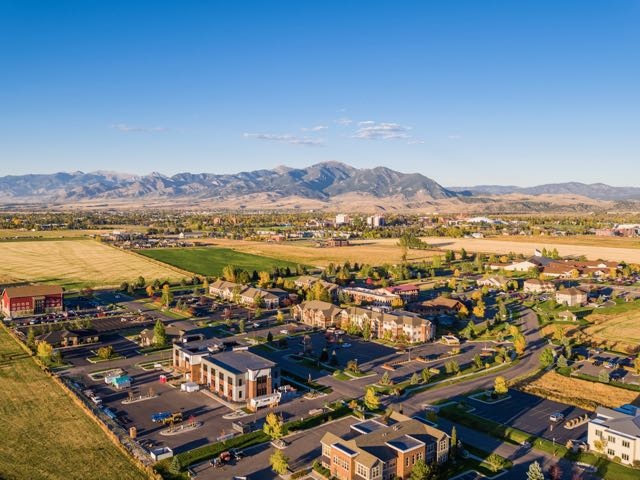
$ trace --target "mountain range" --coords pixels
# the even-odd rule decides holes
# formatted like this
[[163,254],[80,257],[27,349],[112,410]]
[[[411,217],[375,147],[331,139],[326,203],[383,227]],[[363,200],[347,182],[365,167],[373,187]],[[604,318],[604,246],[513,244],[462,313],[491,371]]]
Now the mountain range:
[[340,162],[323,162],[304,168],[281,167],[230,174],[194,173],[186,172],[168,176],[155,172],[145,175],[134,175],[106,171],[39,174],[0,177],[0,203],[6,205],[41,204],[62,206],[90,204],[104,206],[119,204],[157,206],[215,205],[232,208],[327,208],[372,206],[378,209],[435,207],[478,204],[489,208],[503,201],[516,201],[512,197],[516,197],[523,210],[534,210],[554,203],[553,196],[573,199],[580,203],[593,205],[596,201],[614,202],[640,199],[640,187],[614,187],[603,184],[586,184],[574,182],[525,187],[488,185],[446,188],[420,173],[403,173],[384,167],[358,169]]

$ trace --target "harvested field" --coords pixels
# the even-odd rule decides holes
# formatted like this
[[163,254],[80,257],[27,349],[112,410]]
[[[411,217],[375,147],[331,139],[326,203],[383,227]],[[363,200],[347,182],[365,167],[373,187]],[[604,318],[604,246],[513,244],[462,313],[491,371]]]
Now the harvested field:
[[185,276],[176,270],[134,254],[103,245],[93,240],[52,240],[41,241],[0,242],[0,258],[2,258],[2,279],[5,283],[14,282],[38,282],[59,284],[68,288],[75,288],[83,286],[117,286],[123,281],[131,281],[141,275],[147,279],[179,279]]
[[592,340],[604,344],[608,347],[618,351],[629,351],[640,346],[640,309],[614,314],[609,314],[593,313],[586,318],[591,324],[583,330]]
[[[362,240],[355,240],[352,245],[343,247],[315,247],[309,242],[294,242],[272,243],[239,240],[211,239],[213,244],[229,248],[237,251],[287,260],[298,263],[322,267],[332,263],[343,263],[347,261],[377,265],[385,263],[400,263],[402,254],[401,249],[397,245],[398,239]],[[420,261],[441,253],[430,250],[408,250],[408,261]]]
[[[526,255],[532,255],[535,249],[551,249],[556,248],[561,256],[575,255],[579,256],[583,255],[588,259],[595,260],[599,259],[615,261],[623,260],[629,263],[640,263],[640,248],[602,246],[573,244],[564,244],[554,243],[549,239],[553,237],[538,237],[539,241],[529,237],[522,239],[518,237],[500,237],[485,239],[474,239],[435,237],[424,237],[424,241],[437,248],[459,250],[463,248],[470,252],[476,252],[502,254],[510,252]],[[570,237],[563,240],[571,240]]]
[[123,452],[118,449],[94,421],[71,399],[67,393],[39,368],[4,329],[0,328],[0,415],[0,421],[3,426],[2,440],[0,444],[0,479],[42,479],[57,480],[94,478],[120,480],[140,480],[148,478]]
[[639,393],[601,383],[591,382],[584,380],[566,377],[551,371],[519,388],[526,392],[560,402],[575,405],[593,411],[598,404],[613,408],[625,404],[633,403],[640,406]]

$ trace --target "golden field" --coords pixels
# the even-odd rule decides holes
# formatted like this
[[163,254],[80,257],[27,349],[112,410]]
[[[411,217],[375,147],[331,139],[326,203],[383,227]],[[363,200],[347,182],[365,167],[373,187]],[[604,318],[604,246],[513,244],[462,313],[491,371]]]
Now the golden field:
[[101,429],[71,398],[68,394],[37,366],[33,359],[26,355],[13,338],[4,329],[0,327],[0,420],[3,429],[0,444],[0,478],[9,480],[36,479],[60,480],[73,479],[140,480],[148,478],[125,453],[118,449]]
[[619,351],[628,351],[633,348],[640,346],[640,310],[631,310],[615,314],[606,314],[592,313],[586,318],[591,324],[582,331],[591,339]]
[[25,282],[38,282],[59,284],[69,288],[84,286],[109,286],[118,285],[124,281],[131,281],[142,275],[146,280],[161,279],[181,279],[184,275],[175,269],[152,261],[141,256],[110,247],[93,240],[49,240],[45,241],[20,241],[0,242],[0,257],[2,264],[0,271],[0,283]]
[[[594,244],[588,245],[583,244],[584,240],[577,238],[574,243],[574,237],[563,238],[557,237],[526,237],[506,236],[504,237],[494,237],[482,239],[474,239],[439,237],[427,237],[422,239],[436,248],[459,250],[463,248],[470,252],[476,252],[502,254],[510,252],[526,255],[532,255],[535,249],[551,249],[556,248],[561,256],[575,255],[580,256],[584,255],[587,259],[594,260],[600,259],[615,261],[624,261],[628,263],[640,263],[640,242],[633,243],[625,240],[634,240],[632,239],[612,239],[603,237],[601,242],[593,236]],[[557,239],[568,243],[554,243]],[[624,240],[619,243],[614,243],[618,240]]]
[[573,378],[569,378],[551,371],[521,387],[523,391],[563,403],[572,404],[593,411],[598,404],[613,408],[625,404],[640,404],[639,399],[640,393],[600,383]]
[[[331,263],[343,263],[347,261],[376,265],[387,263],[393,264],[401,261],[402,252],[397,239],[361,240],[354,240],[350,246],[340,247],[316,247],[310,242],[295,242],[273,243],[240,240],[212,239],[208,243],[228,248],[242,252],[276,258],[298,263],[321,267],[325,266]],[[440,253],[430,250],[409,250],[407,260],[414,262],[424,260]]]

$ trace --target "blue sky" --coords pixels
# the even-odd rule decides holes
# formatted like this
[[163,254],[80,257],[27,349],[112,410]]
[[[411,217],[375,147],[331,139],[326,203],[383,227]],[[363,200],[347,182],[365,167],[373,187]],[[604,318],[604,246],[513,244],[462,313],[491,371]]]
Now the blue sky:
[[447,186],[489,183],[528,185],[572,180],[627,185],[640,185],[640,2],[634,0],[494,1],[253,1],[58,1],[0,0],[0,175],[100,169],[137,173],[193,171],[226,173],[285,165],[296,167],[333,159],[361,167],[384,165],[406,172],[420,172]]

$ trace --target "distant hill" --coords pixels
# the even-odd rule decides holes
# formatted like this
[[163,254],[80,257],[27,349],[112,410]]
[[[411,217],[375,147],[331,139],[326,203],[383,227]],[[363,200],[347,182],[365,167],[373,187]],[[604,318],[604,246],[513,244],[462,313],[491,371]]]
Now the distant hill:
[[586,184],[578,182],[566,182],[568,183],[546,184],[530,187],[505,186],[493,185],[481,185],[469,187],[449,187],[448,189],[455,192],[471,194],[476,196],[481,195],[505,195],[515,193],[526,195],[576,195],[598,200],[615,201],[640,199],[640,187],[614,187],[602,183]]
[[90,200],[103,200],[212,199],[222,200],[266,193],[273,198],[293,197],[327,201],[336,196],[350,194],[361,194],[377,198],[398,197],[407,200],[434,200],[452,198],[459,195],[444,188],[433,180],[417,173],[405,174],[383,167],[368,169],[358,169],[339,162],[324,162],[300,169],[281,167],[270,170],[260,170],[224,175],[209,173],[181,173],[171,176],[166,176],[156,172],[140,176],[99,171],[88,173],[81,172],[11,176],[0,177],[0,200],[4,203],[34,202],[38,203],[55,202],[80,202]]

